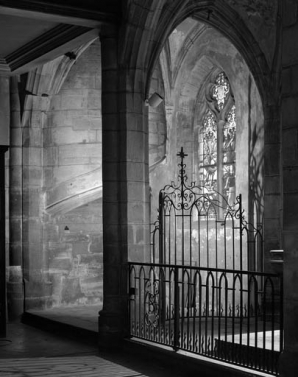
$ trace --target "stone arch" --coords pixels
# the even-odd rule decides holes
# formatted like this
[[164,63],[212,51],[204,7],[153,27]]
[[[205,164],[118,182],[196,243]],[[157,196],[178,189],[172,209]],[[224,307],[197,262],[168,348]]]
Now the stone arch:
[[265,56],[258,43],[235,9],[226,3],[222,4],[213,0],[209,0],[207,5],[205,2],[191,2],[193,1],[184,2],[178,1],[166,6],[161,14],[154,36],[151,36],[154,41],[154,49],[150,50],[147,79],[145,92],[148,93],[152,73],[157,60],[167,39],[176,26],[188,17],[193,17],[218,30],[228,38],[241,54],[247,63],[255,79],[263,101],[266,103],[271,101],[268,98],[268,91],[271,92],[272,84],[277,86],[276,78],[269,75],[270,69]]
[[[271,71],[271,67],[277,64],[278,54],[278,45],[270,57],[266,56],[261,46],[260,42],[240,17],[239,9],[230,0],[225,4],[213,1],[203,2],[189,2],[182,4],[177,2],[164,6],[156,31],[150,36],[155,43],[149,54],[145,93],[149,93],[152,73],[166,40],[174,28],[185,19],[190,16],[214,28],[227,37],[243,57],[255,82],[259,92],[264,118],[263,130],[265,139],[264,150],[264,158],[262,164],[257,169],[261,169],[264,177],[263,188],[272,173],[280,180],[280,144],[278,140],[280,117],[277,99],[274,94],[279,82],[279,77],[275,72]],[[264,208],[264,220],[268,219],[268,224],[279,223],[280,215],[274,200],[282,200],[273,193],[264,192],[264,202],[268,204]],[[273,232],[269,231],[267,238],[265,226],[265,259],[269,259],[269,251],[271,247],[281,242],[280,229],[275,225],[275,236],[270,240]],[[273,7],[276,13],[272,12],[272,23],[280,21],[280,5],[275,2]],[[253,129],[249,137],[251,142],[254,146],[258,136],[257,131]],[[248,6],[245,2],[239,6],[246,10]],[[257,185],[256,191],[259,191],[259,183]],[[172,10],[177,6],[175,14]],[[180,57],[183,59],[183,52]]]

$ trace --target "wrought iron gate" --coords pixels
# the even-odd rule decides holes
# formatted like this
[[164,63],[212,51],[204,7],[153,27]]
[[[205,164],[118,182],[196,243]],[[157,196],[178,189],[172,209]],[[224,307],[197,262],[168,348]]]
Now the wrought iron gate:
[[182,148],[180,154],[179,184],[166,185],[159,193],[159,217],[152,234],[151,263],[130,263],[130,333],[132,337],[140,338],[190,352],[273,374],[278,374],[278,359],[283,345],[282,312],[282,279],[279,275],[262,272],[262,249],[263,245],[261,229],[257,228],[245,221],[242,206],[241,196],[236,197],[236,203],[229,203],[229,197],[193,184],[187,185],[184,160],[185,155]]

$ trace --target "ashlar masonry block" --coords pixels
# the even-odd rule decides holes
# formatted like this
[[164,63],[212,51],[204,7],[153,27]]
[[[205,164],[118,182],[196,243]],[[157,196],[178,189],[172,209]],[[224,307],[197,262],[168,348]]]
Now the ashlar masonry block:
[[297,22],[292,26],[284,29],[283,32],[282,56],[282,62],[284,66],[288,66],[292,64],[297,64],[298,47],[297,43],[293,43],[293,41],[297,38],[298,32],[298,24]]
[[[283,144],[288,146],[287,147],[283,149],[283,162],[284,166],[289,164],[290,165],[298,165],[298,152],[297,147],[298,129],[294,128],[290,128],[292,129],[287,129],[283,131]],[[297,115],[298,117],[298,113],[297,111]]]
[[280,212],[281,205],[280,202],[280,195],[274,195],[270,194],[272,195],[266,195],[264,199],[265,217],[267,219],[273,218],[277,218],[279,216]]
[[135,132],[131,131],[127,133],[127,159],[128,161],[139,162],[144,162],[146,157],[144,154],[144,147],[147,137],[143,132]]
[[282,109],[283,129],[293,127],[294,129],[297,125],[298,117],[298,98],[297,96],[295,97],[287,97],[283,99],[282,104]]
[[286,214],[286,216],[284,216],[284,230],[297,230],[298,224],[298,192],[294,193],[284,194],[284,214]]

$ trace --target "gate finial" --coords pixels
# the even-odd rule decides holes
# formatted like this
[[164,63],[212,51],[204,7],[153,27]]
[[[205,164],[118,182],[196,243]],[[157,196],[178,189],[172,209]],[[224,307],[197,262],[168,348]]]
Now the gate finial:
[[176,155],[180,157],[183,162],[183,159],[187,156],[189,155],[187,154],[185,154],[183,150],[183,147],[181,147],[181,149],[179,153]]
[[[176,155],[181,158],[181,160],[180,164],[177,165],[180,166],[179,176],[178,177],[180,178],[181,186],[182,193],[183,193],[185,182],[187,181],[187,177],[185,173],[185,169],[186,165],[183,162],[184,158],[189,155],[185,153],[184,154],[183,147],[181,147],[181,151]],[[182,196],[182,204],[184,199],[183,196],[182,194]]]

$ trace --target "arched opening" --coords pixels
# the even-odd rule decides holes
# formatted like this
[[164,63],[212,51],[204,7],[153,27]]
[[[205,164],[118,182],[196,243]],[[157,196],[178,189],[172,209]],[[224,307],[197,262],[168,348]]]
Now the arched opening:
[[164,46],[153,74],[149,93],[158,92],[166,100],[156,108],[149,108],[149,153],[151,200],[151,220],[155,221],[159,190],[177,177],[177,154],[181,146],[188,155],[186,161],[188,179],[200,185],[207,185],[216,189],[230,202],[235,201],[235,196],[241,194],[247,218],[256,225],[263,223],[264,192],[263,188],[264,160],[264,118],[262,100],[252,74],[241,54],[227,38],[214,28],[205,23],[192,18],[187,18],[174,29]]

